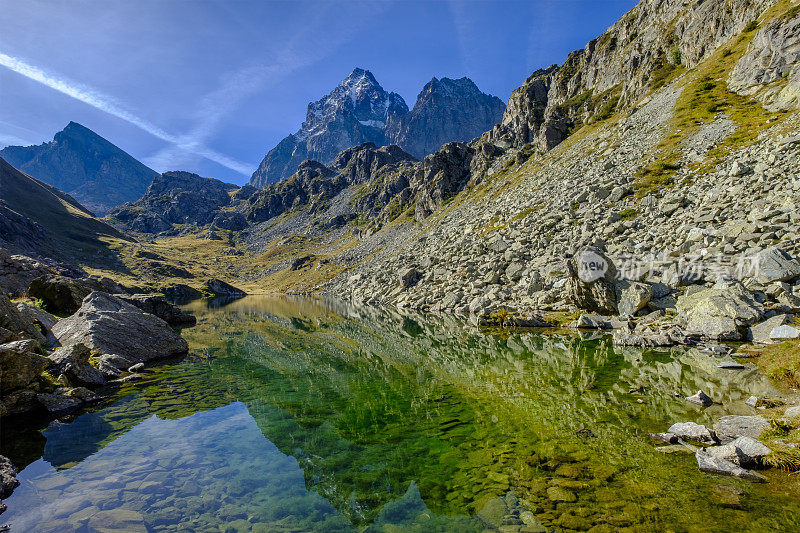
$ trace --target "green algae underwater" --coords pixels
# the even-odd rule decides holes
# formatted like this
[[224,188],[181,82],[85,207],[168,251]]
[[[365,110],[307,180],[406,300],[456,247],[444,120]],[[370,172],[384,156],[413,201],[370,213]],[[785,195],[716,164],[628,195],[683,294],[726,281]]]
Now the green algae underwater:
[[[774,396],[779,394],[755,368],[737,371],[716,368],[718,360],[688,349],[650,350],[613,347],[607,337],[514,332],[502,335],[486,334],[455,320],[298,298],[253,296],[224,305],[198,301],[185,307],[199,317],[197,327],[182,331],[193,351],[186,358],[149,369],[145,380],[127,385],[94,410],[38,428],[5,428],[1,451],[21,467],[20,486],[6,502],[8,510],[0,519],[15,531],[505,531],[800,531],[799,477],[768,470],[769,483],[757,484],[699,473],[693,455],[658,453],[646,434],[686,420],[709,424],[724,414],[754,414],[744,402],[750,395]],[[702,388],[720,403],[704,410],[682,399]]]

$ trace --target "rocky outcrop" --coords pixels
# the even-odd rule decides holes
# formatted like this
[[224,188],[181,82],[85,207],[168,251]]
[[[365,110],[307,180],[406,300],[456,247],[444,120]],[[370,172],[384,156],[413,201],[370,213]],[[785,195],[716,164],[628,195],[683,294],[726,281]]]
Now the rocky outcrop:
[[108,239],[130,240],[124,234],[97,218],[88,210],[69,195],[20,171],[0,157],[0,245],[13,254],[22,254],[53,263],[70,264],[77,262],[89,266],[108,266],[116,264],[107,256],[96,252],[108,250]]
[[214,179],[202,177],[196,174],[180,171],[172,171],[156,176],[142,197],[136,201],[113,210],[108,215],[110,221],[126,230],[144,233],[160,233],[172,229],[174,225],[207,225],[217,220],[221,225],[235,226],[237,217],[231,214],[226,225],[225,216],[220,213],[221,209],[232,203],[231,193],[237,190],[237,186]]
[[0,248],[0,291],[3,291],[13,297],[23,296],[27,293],[30,282],[37,278],[48,275],[52,275],[56,273],[52,268],[37,260],[23,255],[16,254],[12,254],[4,248]]
[[42,344],[46,343],[46,338],[44,332],[32,321],[14,303],[10,301],[7,295],[0,291],[0,327],[9,332],[11,337],[15,338],[30,339]]
[[776,0],[728,0],[724,2],[696,2],[643,0],[602,35],[568,56],[564,64],[534,72],[521,87],[512,92],[501,123],[487,136],[492,142],[520,147],[530,143],[543,151],[550,150],[567,138],[574,127],[608,115],[618,108],[625,108],[640,99],[648,90],[660,88],[669,74],[679,67],[692,67],[715,51],[720,45],[741,32]]
[[330,207],[333,199],[340,193],[351,186],[358,192],[351,205],[337,206],[342,212],[378,213],[386,204],[402,195],[409,188],[412,169],[416,168],[414,164],[414,158],[395,146],[376,147],[374,143],[367,143],[342,151],[329,167],[315,161],[306,161],[301,164],[296,173],[287,179],[267,187],[250,197],[245,208],[247,219],[253,222],[263,222],[293,209],[303,209],[313,214]]
[[71,121],[61,132],[57,133],[52,141],[36,146],[10,146],[0,150],[0,156],[22,171],[67,193],[95,213],[102,215],[114,207],[138,199],[145,191],[157,173],[144,165],[122,150],[82,125]]
[[73,315],[58,322],[53,329],[53,333],[64,347],[82,344],[98,354],[118,354],[135,363],[144,362],[186,353],[189,345],[160,318],[142,311],[137,307],[109,294],[101,292],[93,292],[85,298],[80,309]]
[[81,386],[92,387],[98,387],[106,384],[106,378],[95,366],[91,365],[89,359],[92,354],[90,349],[83,344],[78,343],[72,345],[60,348],[56,350],[48,357],[52,363],[53,373],[57,376],[62,376],[67,382]]
[[437,151],[445,144],[451,142],[467,142],[481,135],[499,121],[505,107],[500,99],[481,92],[470,79],[433,78],[419,94],[414,109],[410,111],[399,94],[385,92],[369,71],[355,69],[336,89],[319,101],[309,104],[307,118],[298,132],[285,138],[269,152],[251,178],[250,185],[261,188],[294,174],[304,160],[313,160],[329,166],[343,150],[366,143],[372,143],[376,146],[395,144],[419,159]]
[[417,220],[422,220],[438,209],[442,203],[456,195],[466,184],[470,178],[470,166],[475,150],[462,143],[448,143],[437,152],[425,158],[421,165],[417,167],[412,183],[412,188],[416,193],[416,199],[415,212]]
[[421,160],[427,155],[439,151],[444,144],[452,142],[468,142],[489,130],[502,118],[505,105],[499,98],[481,92],[471,80],[465,77],[460,79],[434,78],[428,82],[419,94],[412,110],[405,114],[390,117],[386,130],[387,142],[398,145],[405,151]]
[[40,300],[48,312],[59,315],[69,315],[74,313],[81,305],[85,297],[93,291],[103,291],[117,293],[125,292],[124,287],[107,278],[71,278],[64,276],[52,275],[34,279],[28,288],[28,296]]
[[4,395],[16,389],[24,388],[38,378],[40,373],[48,367],[48,360],[43,355],[37,342],[30,340],[20,340],[0,345],[0,367],[3,371],[0,375],[0,389]]
[[181,304],[204,297],[203,293],[199,290],[184,284],[177,284],[166,287],[161,290],[167,300],[176,303]]
[[[776,18],[760,28],[748,48],[747,52],[738,62],[728,77],[728,84],[731,89],[743,95],[756,95],[772,110],[796,108],[800,105],[800,49],[796,46],[800,38],[800,12],[795,11],[793,16],[784,16]],[[761,91],[765,86],[770,86],[765,90]]]

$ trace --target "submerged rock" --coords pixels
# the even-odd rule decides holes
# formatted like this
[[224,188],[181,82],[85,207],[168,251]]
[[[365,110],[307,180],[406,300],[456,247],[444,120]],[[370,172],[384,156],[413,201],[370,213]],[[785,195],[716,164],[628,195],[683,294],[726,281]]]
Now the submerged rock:
[[698,450],[695,454],[699,469],[704,472],[721,475],[731,476],[759,482],[765,482],[766,480],[763,476],[745,469],[727,460],[714,456],[703,450]]
[[64,346],[70,346],[81,343],[99,354],[119,354],[133,364],[186,353],[189,345],[161,319],[107,293],[95,292],[86,297],[81,307],[74,315],[62,320],[53,328],[53,332]]
[[701,389],[694,395],[685,398],[687,401],[706,407],[714,404],[713,400],[705,393]]

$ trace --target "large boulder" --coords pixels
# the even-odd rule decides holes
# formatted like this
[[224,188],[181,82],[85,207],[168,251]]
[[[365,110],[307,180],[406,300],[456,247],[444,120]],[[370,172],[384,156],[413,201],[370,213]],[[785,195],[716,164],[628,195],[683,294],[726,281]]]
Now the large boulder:
[[763,307],[756,301],[752,293],[739,283],[720,283],[713,287],[682,295],[677,299],[676,308],[680,317],[686,321],[686,329],[687,333],[715,340],[741,340],[747,335],[746,328],[758,322],[762,317],[764,313]]
[[692,422],[681,422],[673,424],[668,430],[667,433],[677,436],[679,438],[692,441],[711,444],[716,443],[717,439],[715,433],[703,425]]
[[568,260],[567,265],[568,278],[566,283],[567,301],[580,309],[598,313],[613,314],[617,312],[617,300],[615,283],[617,272],[615,265],[599,248],[587,247]]
[[26,387],[38,378],[38,377],[49,365],[48,359],[39,353],[40,349],[38,344],[31,340],[21,340],[0,345],[0,390],[4,396],[12,390]]
[[36,394],[37,401],[52,415],[60,415],[68,413],[75,410],[88,403],[96,402],[99,398],[86,388],[80,387],[59,387],[52,392]]
[[5,291],[13,297],[23,296],[27,291],[29,285],[33,279],[55,273],[51,268],[36,260],[26,256],[12,254],[7,250],[0,248],[0,290]]
[[781,326],[793,324],[793,319],[787,315],[776,315],[749,328],[748,340],[761,344],[769,344],[777,341],[772,336],[773,331],[774,331]]
[[148,294],[136,294],[132,295],[116,294],[117,297],[135,306],[143,311],[154,315],[163,320],[172,326],[192,326],[196,325],[196,316],[184,312],[179,308],[168,301],[164,296]]
[[699,469],[704,472],[720,475],[731,476],[758,482],[762,482],[766,481],[764,477],[756,473],[747,470],[727,460],[713,455],[702,449],[698,449],[695,454]]
[[781,249],[776,247],[772,247],[761,251],[755,256],[756,279],[762,283],[769,283],[777,281],[788,281],[800,276],[800,262],[792,258],[788,253]]
[[16,302],[17,309],[21,317],[28,323],[33,325],[37,331],[41,332],[45,339],[44,345],[50,348],[57,346],[57,341],[51,332],[52,328],[58,321],[56,317],[44,310],[27,302]]
[[619,315],[625,317],[629,317],[634,315],[648,304],[653,296],[653,288],[649,284],[624,280],[619,280],[616,285],[616,290],[618,303],[617,304]]
[[167,323],[154,315],[144,312],[135,306],[107,293],[93,292],[85,298],[79,310],[73,315],[59,321],[53,329],[53,333],[64,347],[83,344],[91,350],[100,354],[118,354],[130,361],[137,363],[186,353],[188,349],[186,341],[173,331]]

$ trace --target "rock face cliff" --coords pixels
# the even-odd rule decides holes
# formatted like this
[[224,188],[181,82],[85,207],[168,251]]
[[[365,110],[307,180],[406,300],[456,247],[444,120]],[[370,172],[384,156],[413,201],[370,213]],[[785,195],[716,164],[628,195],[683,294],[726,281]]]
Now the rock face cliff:
[[428,82],[420,93],[412,110],[406,114],[391,118],[386,131],[387,141],[400,147],[407,152],[420,159],[439,150],[446,142],[467,142],[481,135],[499,121],[502,117],[505,105],[499,98],[481,92],[471,80],[465,77],[460,79],[434,78]]
[[238,190],[237,186],[183,171],[170,171],[156,176],[143,196],[137,201],[112,210],[108,215],[109,220],[127,230],[144,233],[161,233],[172,229],[174,225],[188,224],[193,225],[207,225],[212,223],[221,210],[232,203],[231,192]]
[[495,97],[482,93],[472,81],[466,78],[455,80],[444,78],[431,80],[419,95],[413,110],[409,110],[401,95],[386,92],[369,71],[357,68],[330,93],[318,101],[309,104],[306,120],[295,134],[288,136],[269,152],[251,178],[250,184],[260,188],[292,175],[304,160],[314,160],[326,165],[331,163],[342,150],[365,143],[372,143],[378,146],[396,144],[419,159],[437,150],[444,144],[451,141],[468,141],[488,130],[501,118],[504,107],[502,101]]
[[564,140],[576,127],[594,120],[606,118],[616,110],[628,108],[649,91],[659,88],[686,69],[691,69],[732,37],[742,31],[776,0],[723,0],[690,2],[655,0],[643,0],[602,35],[591,41],[582,49],[569,54],[563,65],[535,71],[523,85],[512,93],[501,123],[492,130],[490,140],[502,145],[520,147],[530,142],[541,151],[550,150]]
[[71,121],[64,129],[55,135],[53,141],[33,146],[10,146],[0,150],[0,156],[20,170],[69,194],[94,213],[102,216],[113,207],[138,199],[144,192],[157,173],[105,139],[80,124]]

